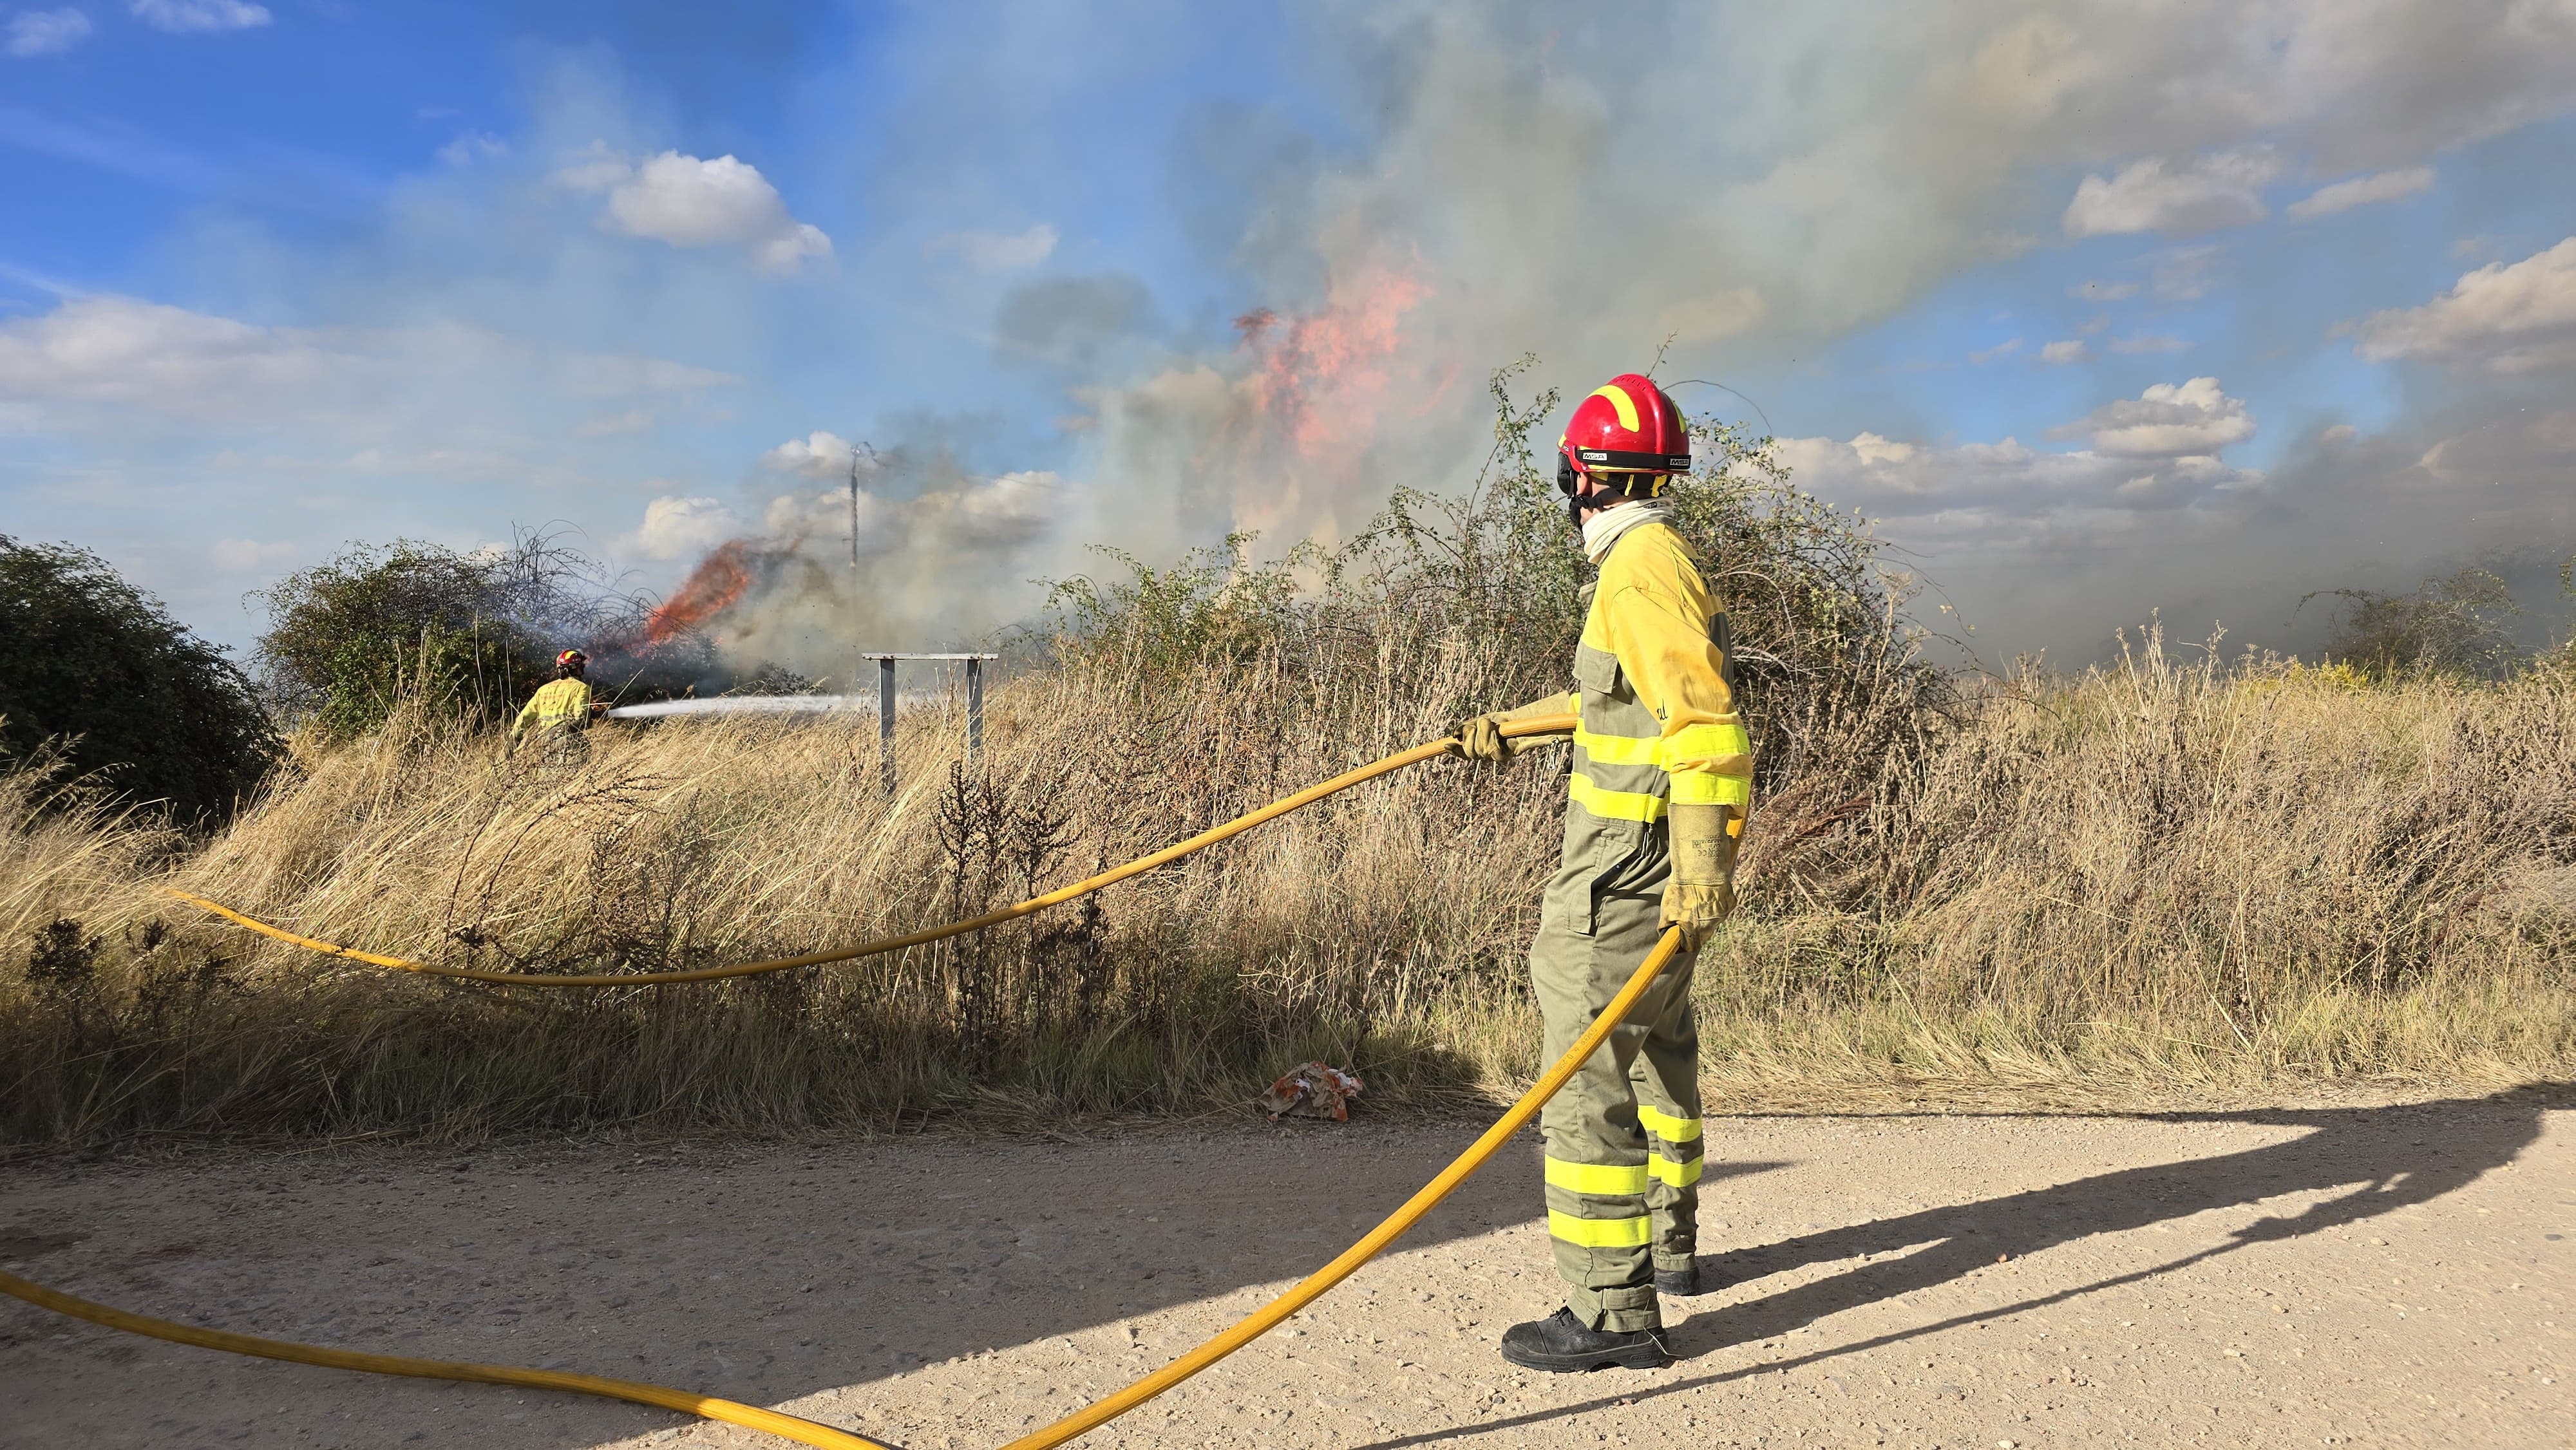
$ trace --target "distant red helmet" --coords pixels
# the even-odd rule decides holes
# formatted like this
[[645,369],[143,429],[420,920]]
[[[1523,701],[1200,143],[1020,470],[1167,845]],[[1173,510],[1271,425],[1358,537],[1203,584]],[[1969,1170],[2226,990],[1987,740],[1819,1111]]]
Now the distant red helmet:
[[1571,492],[1574,485],[1568,474],[1623,473],[1655,475],[1649,492],[1660,492],[1664,476],[1688,472],[1691,466],[1690,441],[1683,418],[1669,397],[1650,378],[1633,373],[1620,375],[1594,391],[1578,405],[1560,442],[1560,484]]

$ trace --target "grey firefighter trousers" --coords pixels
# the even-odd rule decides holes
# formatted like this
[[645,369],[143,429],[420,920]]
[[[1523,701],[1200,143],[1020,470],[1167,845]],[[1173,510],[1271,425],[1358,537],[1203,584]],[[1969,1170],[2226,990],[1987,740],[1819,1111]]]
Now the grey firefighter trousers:
[[[1690,1266],[1696,1247],[1697,1189],[1703,1154],[1696,1027],[1690,997],[1696,954],[1678,955],[1604,1045],[1542,1111],[1548,1219],[1556,1266],[1567,1284],[1567,1307],[1590,1328],[1623,1331],[1660,1326],[1653,1272]],[[1663,822],[1638,827],[1626,853],[1575,852],[1548,889],[1530,963],[1550,1062],[1567,1051],[1635,971],[1660,938],[1661,893],[1669,872]]]

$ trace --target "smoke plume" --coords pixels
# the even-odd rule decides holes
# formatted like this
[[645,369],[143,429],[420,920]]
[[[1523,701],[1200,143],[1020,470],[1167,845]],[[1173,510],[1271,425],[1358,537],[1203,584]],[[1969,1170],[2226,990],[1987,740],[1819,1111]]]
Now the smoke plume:
[[[1653,3],[1605,9],[1418,1],[1304,8],[1303,58],[1342,88],[1338,127],[1304,127],[1268,110],[1209,101],[1174,140],[1175,170],[1213,179],[1168,219],[1239,292],[1238,304],[1176,323],[1145,279],[1118,273],[1037,276],[1002,294],[992,313],[997,364],[1062,387],[1070,458],[1060,472],[977,474],[920,450],[865,482],[860,569],[828,563],[848,510],[819,479],[769,505],[766,538],[805,541],[740,626],[745,646],[782,650],[830,620],[898,642],[965,638],[1026,613],[1036,576],[1084,568],[1083,543],[1108,540],[1150,559],[1250,528],[1271,546],[1348,533],[1400,483],[1442,490],[1464,484],[1490,443],[1486,370],[1529,352],[1569,396],[1664,353],[1665,378],[1777,376],[1977,267],[2087,237],[2139,235],[2155,276],[2091,294],[2171,305],[2206,294],[2230,233],[2269,216],[2265,186],[2409,166],[2559,111],[2576,91],[2576,5],[2566,0],[2197,0],[1764,7]],[[2526,405],[2568,378],[2560,353],[2524,348],[2529,370],[2483,369],[2476,390],[2411,410],[2361,441],[2244,403],[2244,381],[2187,364],[2061,415],[2050,452],[2007,437],[1956,441],[1939,422],[1893,415],[1847,443],[1779,418],[1809,485],[1869,504],[2002,645],[2084,654],[2159,603],[2280,625],[2302,590],[2352,581],[2346,565],[2405,572],[2533,529],[2573,529],[2559,450]],[[2444,501],[2441,463],[2479,440],[2493,466],[2471,510]],[[2393,355],[2438,329],[2376,320],[2363,359]],[[2098,347],[2150,357],[2183,344],[2140,329]],[[2012,359],[2083,360],[2094,346],[2070,338]],[[941,162],[929,112],[916,165]],[[967,126],[953,160],[996,139]]]

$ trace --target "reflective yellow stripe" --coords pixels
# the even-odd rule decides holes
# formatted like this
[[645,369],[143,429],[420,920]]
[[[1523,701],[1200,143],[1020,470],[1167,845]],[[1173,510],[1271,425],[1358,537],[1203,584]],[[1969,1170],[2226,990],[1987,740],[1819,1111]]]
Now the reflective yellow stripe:
[[1682,1164],[1657,1156],[1650,1159],[1647,1168],[1654,1179],[1675,1187],[1687,1186],[1699,1182],[1704,1166],[1704,1159],[1693,1159]]
[[1698,1118],[1682,1118],[1669,1115],[1651,1106],[1641,1104],[1638,1110],[1640,1122],[1647,1131],[1667,1142],[1680,1143],[1698,1140],[1702,1132],[1702,1120]]
[[1605,764],[1629,766],[1650,766],[1660,764],[1659,748],[1660,742],[1657,738],[1597,734],[1578,726],[1574,738],[1576,744],[1587,752],[1592,760]]
[[1648,1179],[1648,1165],[1611,1165],[1578,1163],[1551,1157],[1545,1158],[1544,1175],[1548,1185],[1580,1194],[1606,1196],[1633,1196],[1644,1192]]
[[1569,778],[1569,798],[1599,818],[1650,822],[1665,815],[1666,801],[1661,795],[1606,790],[1598,787],[1584,774],[1574,773]]
[[1552,1237],[1584,1248],[1634,1248],[1647,1246],[1651,1241],[1651,1225],[1648,1216],[1617,1219],[1586,1219],[1552,1210],[1548,1214],[1549,1231]]
[[1678,756],[1711,756],[1749,751],[1749,735],[1739,717],[1721,716],[1710,720],[1687,725],[1664,736],[1670,750]]
[[1691,724],[1662,738],[1658,761],[1668,769],[1695,768],[1745,776],[1751,774],[1751,746],[1749,735],[1739,721],[1730,720],[1720,723]]
[[1744,777],[1693,770],[1673,772],[1669,777],[1669,800],[1683,804],[1725,804],[1749,809],[1751,781]]

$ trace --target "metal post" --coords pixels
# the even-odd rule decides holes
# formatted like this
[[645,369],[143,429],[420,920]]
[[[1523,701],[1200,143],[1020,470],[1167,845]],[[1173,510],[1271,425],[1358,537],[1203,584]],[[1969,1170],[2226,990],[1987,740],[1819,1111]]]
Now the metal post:
[[970,657],[966,662],[966,675],[968,702],[969,748],[970,761],[980,760],[982,745],[982,684],[980,674],[980,660]]
[[896,718],[895,661],[892,656],[880,657],[880,700],[882,789],[890,799],[896,792],[895,739]]

